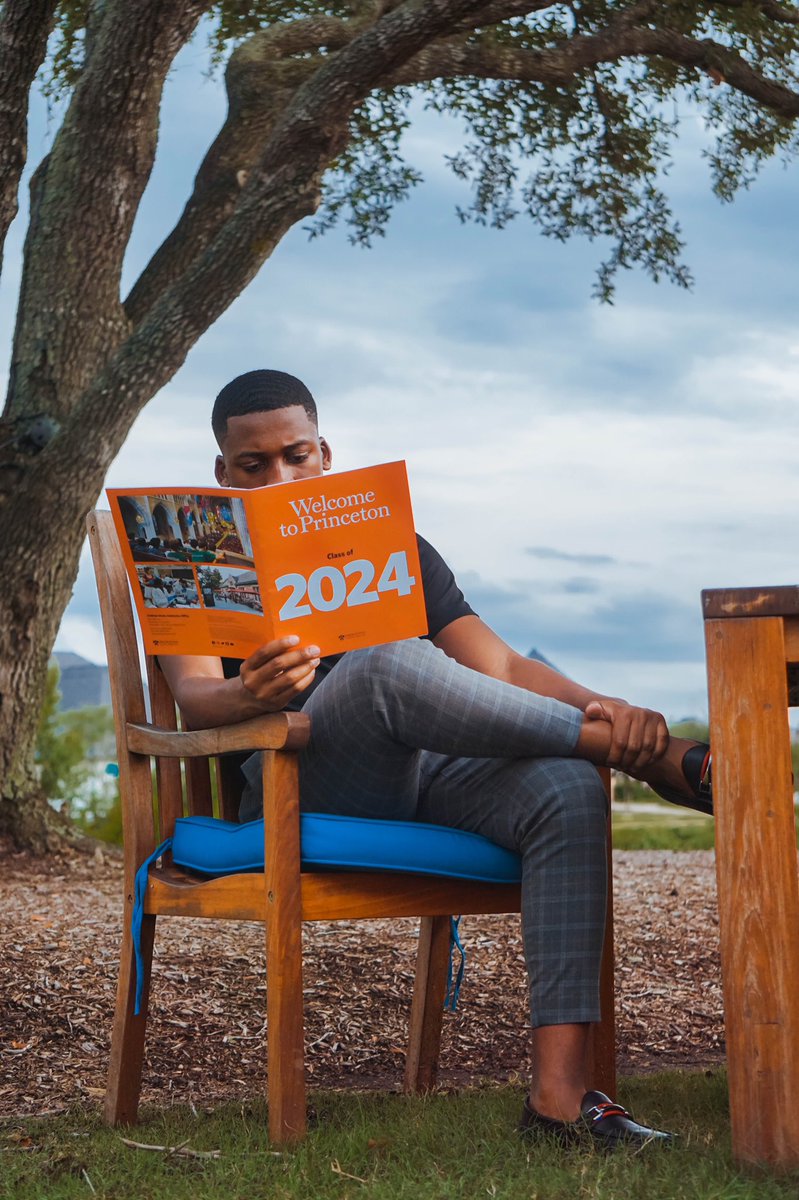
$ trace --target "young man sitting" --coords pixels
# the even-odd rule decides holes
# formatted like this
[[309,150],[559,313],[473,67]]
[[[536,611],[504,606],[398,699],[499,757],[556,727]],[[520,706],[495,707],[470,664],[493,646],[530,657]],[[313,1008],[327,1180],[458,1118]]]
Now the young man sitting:
[[[242,662],[205,657],[165,657],[159,660],[181,710],[195,727],[237,722],[260,713],[302,708],[311,716],[311,737],[300,763],[301,805],[305,811],[431,822],[472,831],[519,853],[522,860],[522,921],[531,1000],[534,1071],[520,1126],[523,1133],[598,1144],[668,1142],[673,1135],[641,1125],[600,1092],[587,1091],[586,1050],[590,1023],[599,1020],[599,975],[606,897],[606,797],[594,764],[611,765],[649,783],[670,800],[710,811],[707,747],[670,736],[662,715],[588,690],[543,664],[517,654],[473,612],[442,557],[422,538],[418,539],[429,631],[427,636],[320,659],[318,648],[288,636],[262,646]],[[319,434],[315,402],[302,382],[280,371],[252,371],[233,380],[218,395],[211,420],[220,449],[214,473],[220,486],[250,488],[315,476],[331,468],[331,449]],[[262,813],[257,755],[246,763],[241,819],[255,819]]]

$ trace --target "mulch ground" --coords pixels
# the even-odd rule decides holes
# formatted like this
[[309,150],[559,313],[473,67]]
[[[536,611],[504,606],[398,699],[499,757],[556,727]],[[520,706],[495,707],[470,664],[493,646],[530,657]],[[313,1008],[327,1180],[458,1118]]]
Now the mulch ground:
[[[36,860],[0,845],[3,866],[0,882],[4,950],[0,962],[0,1117],[58,1113],[80,1102],[96,1102],[103,1092],[114,997],[121,903],[120,861],[107,855]],[[628,1074],[682,1067],[716,1067],[724,1056],[713,853],[616,852],[615,867],[618,1042],[620,1072]],[[209,1105],[259,1094],[264,1082],[265,974],[259,925],[163,919],[157,936],[143,1100],[160,1105],[183,1103]],[[323,923],[306,927],[306,1043],[310,1083],[319,1087],[398,1088],[402,1077],[405,1033],[413,974],[416,922],[398,921]],[[442,1086],[524,1077],[529,1069],[524,963],[517,917],[468,917],[461,924],[468,962],[458,1013],[445,1018],[441,1068]]]

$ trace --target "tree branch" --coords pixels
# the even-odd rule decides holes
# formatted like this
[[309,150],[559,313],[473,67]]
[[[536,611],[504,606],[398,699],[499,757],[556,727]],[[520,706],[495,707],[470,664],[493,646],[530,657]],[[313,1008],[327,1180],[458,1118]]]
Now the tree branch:
[[452,33],[466,32],[474,28],[486,28],[514,18],[526,16],[538,11],[553,7],[553,0],[490,0],[483,8],[476,20],[453,28]]
[[[536,52],[441,37],[455,27],[474,28],[486,9],[465,0],[434,0],[422,6],[410,3],[398,6],[348,41],[350,25],[335,22],[305,26],[305,31],[275,27],[244,46],[231,74],[234,90],[240,83],[245,105],[266,87],[273,105],[259,134],[248,133],[247,153],[258,143],[260,154],[215,214],[210,200],[205,215],[212,215],[197,253],[192,255],[191,238],[181,251],[180,272],[155,267],[149,282],[159,284],[130,297],[136,326],[80,404],[84,419],[95,427],[121,380],[151,396],[177,369],[191,345],[245,287],[291,225],[315,210],[322,175],[346,142],[350,113],[374,87],[416,83],[439,77],[468,76],[539,82],[567,88],[581,70],[629,56],[661,56],[689,68],[721,71],[731,85],[790,119],[799,114],[799,97],[790,88],[763,77],[736,52],[709,39],[693,39],[672,31],[630,24],[631,17],[653,9],[651,4],[630,5],[610,27],[597,34],[576,36],[555,50]],[[306,56],[311,39],[348,43],[332,55],[282,59],[278,50]],[[214,164],[208,160],[208,187],[233,167],[235,147],[230,143]],[[110,436],[124,437],[121,427]]]
[[600,64],[631,57],[659,56],[684,67],[719,73],[729,85],[788,120],[799,118],[799,92],[768,78],[749,64],[738,52],[710,39],[694,39],[670,30],[634,26],[610,29],[594,35],[578,35],[554,50],[535,51],[442,40],[427,47],[385,81],[385,86],[408,86],[441,78],[467,77],[535,82],[557,87],[568,87],[577,73]]
[[0,11],[0,272],[2,268],[2,252],[8,229],[18,210],[17,199],[20,181],[26,160],[28,99],[31,85],[44,58],[57,0],[5,0]]
[[[226,73],[229,107],[226,122],[208,152],[195,180],[193,191],[178,222],[146,266],[124,303],[126,315],[133,324],[138,324],[159,296],[206,248],[236,208],[244,183],[255,164],[278,117],[285,110],[297,88],[314,74],[325,61],[316,51],[336,51],[345,47],[380,15],[398,9],[400,4],[367,0],[358,7],[358,19],[316,17],[281,23],[257,32],[232,54]],[[477,8],[467,19],[455,21],[446,34],[465,33],[552,6],[552,0],[494,0]],[[417,56],[402,81],[422,82],[440,74],[431,65],[434,59]],[[641,19],[657,5],[657,0],[639,0],[621,13],[615,23],[621,26],[635,18]],[[457,70],[452,56],[453,74],[469,74],[473,72]],[[401,82],[398,76],[388,86]]]
[[97,367],[96,351],[117,345],[128,329],[118,296],[121,265],[140,198],[148,179],[155,154],[160,96],[169,66],[194,29],[209,0],[139,0],[134,21],[127,0],[109,0],[95,7],[87,35],[92,40],[90,53],[52,151],[36,173],[31,186],[31,209],[7,411],[12,416],[30,400],[55,415],[66,410]]
[[230,59],[229,68],[252,63],[263,65],[270,60],[287,57],[293,54],[302,54],[321,48],[338,49],[350,42],[358,32],[373,22],[367,17],[348,19],[320,16],[278,23],[258,31],[235,50]]
[[[401,4],[367,0],[357,6],[358,19],[315,17],[278,24],[259,31],[233,52],[226,73],[229,106],[225,124],[209,150],[196,176],[193,191],[178,222],[148,263],[124,303],[126,316],[136,326],[162,293],[202,253],[234,211],[244,183],[262,151],[271,130],[297,88],[314,74],[324,60],[314,53],[324,48],[328,52],[342,49],[378,17],[400,8]],[[481,27],[551,6],[552,0],[495,0],[479,8],[469,21],[453,23],[456,31],[472,31],[478,22]],[[313,55],[289,62],[290,55]]]
[[[351,44],[329,58],[297,92],[274,126],[260,158],[243,187],[235,211],[189,269],[173,282],[141,317],[132,332],[86,390],[74,415],[81,428],[89,425],[107,445],[121,445],[129,426],[115,404],[120,388],[138,393],[141,405],[173,375],[196,340],[249,283],[287,230],[317,206],[321,177],[347,140],[349,119],[355,107],[399,65],[457,21],[479,12],[480,0],[410,0],[365,29]],[[88,453],[76,436],[69,449],[81,459]]]
[[759,8],[765,16],[777,23],[799,25],[799,12],[786,10],[777,0],[716,0],[716,6],[734,8],[753,7]]
[[[207,153],[195,179],[193,191],[177,223],[140,275],[124,304],[126,316],[136,326],[159,297],[201,255],[236,208],[243,187],[274,126],[296,92],[325,60],[316,51],[340,49],[351,42],[363,28],[363,23],[332,18],[313,18],[272,26],[255,34],[232,53],[225,75],[228,94],[228,112],[225,123]],[[310,57],[292,58],[285,56],[302,54]]]

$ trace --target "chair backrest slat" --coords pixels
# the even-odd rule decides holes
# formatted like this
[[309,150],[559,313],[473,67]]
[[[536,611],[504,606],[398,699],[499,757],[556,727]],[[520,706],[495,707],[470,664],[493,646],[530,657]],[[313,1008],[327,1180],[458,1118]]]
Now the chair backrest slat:
[[129,876],[155,847],[152,778],[149,759],[130,753],[127,743],[126,723],[141,723],[147,720],[140,660],[127,578],[111,513],[99,511],[88,514],[87,525],[98,590],[108,662],[109,678],[114,715],[122,813],[125,866]]
[[238,817],[242,786],[242,778],[239,765],[242,756],[223,756],[217,759],[220,816],[224,819],[234,822],[238,821]]
[[[95,511],[87,520],[100,600],[117,734],[120,773],[139,770],[138,792],[142,792],[144,781],[141,758],[129,755],[124,734],[126,722],[143,723],[147,718],[134,614],[126,572],[111,512]],[[237,819],[240,784],[238,761],[197,759],[182,760],[162,758],[156,760],[155,770],[157,803],[153,804],[152,786],[147,802],[140,800],[136,816],[128,815],[127,828],[133,820],[137,827],[135,839],[140,846],[154,838],[153,807],[158,814],[158,842],[171,835],[175,819],[187,813],[194,815],[213,815],[213,781],[216,785],[221,815],[232,820]],[[173,696],[155,657],[147,655],[145,660],[152,723],[174,731],[179,728],[179,717]],[[123,797],[129,790],[122,788]]]
[[[173,833],[175,819],[184,814],[184,792],[180,759],[161,757],[156,759],[156,778],[158,805],[159,836],[162,841]],[[148,655],[146,659],[147,676],[153,725],[176,731],[178,725],[174,699],[164,676],[158,666],[156,658]]]
[[216,769],[213,764],[216,760],[202,759],[188,759],[186,763],[186,769],[187,787],[189,799],[189,811],[194,815],[213,816],[213,799],[211,781],[211,771]]
[[[156,760],[159,793],[159,815],[164,836],[168,836],[176,818],[183,815],[184,811],[192,815],[213,815],[213,803],[210,770],[214,770],[206,759],[188,759],[184,760]],[[169,729],[179,729],[178,712],[174,699],[164,676],[158,665],[156,657],[148,655],[146,660],[148,682],[154,724]],[[185,806],[184,801],[184,779],[185,783]]]
[[107,654],[112,701],[115,713],[125,722],[143,722],[147,720],[135,627],[129,594],[128,579],[121,556],[111,513],[98,511],[90,514],[88,520],[89,537],[95,569]]

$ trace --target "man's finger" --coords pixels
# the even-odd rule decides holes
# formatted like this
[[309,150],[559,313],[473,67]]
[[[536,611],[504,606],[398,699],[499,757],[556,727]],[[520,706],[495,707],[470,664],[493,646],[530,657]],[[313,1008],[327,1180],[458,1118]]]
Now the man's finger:
[[300,675],[296,672],[289,672],[280,677],[281,685],[273,690],[272,698],[278,708],[282,708],[296,695],[307,689],[313,680],[316,672],[316,667],[310,667],[305,674]]
[[268,642],[254,650],[245,661],[243,665],[252,670],[256,670],[274,659],[282,653],[299,645],[301,639],[296,635],[288,635],[288,636]]
[[305,665],[310,661],[316,664],[319,660],[319,649],[315,645],[299,649],[292,649],[264,659],[257,665],[253,665],[250,660],[246,660],[242,665],[240,672],[243,678],[251,678],[255,680],[270,680],[295,667]]

